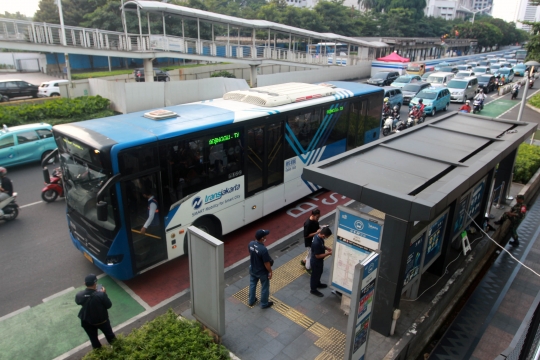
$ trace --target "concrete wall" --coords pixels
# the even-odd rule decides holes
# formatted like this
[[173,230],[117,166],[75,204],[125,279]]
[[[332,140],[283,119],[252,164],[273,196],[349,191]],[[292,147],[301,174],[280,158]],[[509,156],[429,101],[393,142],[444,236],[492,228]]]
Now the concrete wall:
[[[249,87],[244,79],[213,78],[189,81],[141,83],[103,80],[99,79],[80,80],[73,82],[75,86],[72,90],[72,96],[99,95],[110,100],[112,109],[122,113],[127,113],[205,100],[221,98],[227,91],[248,89]],[[88,93],[83,93],[86,88]]]
[[322,69],[301,71],[285,73],[279,73],[268,75],[259,75],[257,78],[257,84],[259,87],[289,82],[302,82],[311,83],[335,80],[349,80],[369,77],[371,70],[371,61],[367,61],[359,65],[339,67],[334,67]]
[[18,53],[4,52],[0,52],[0,64],[7,65],[7,67],[17,68],[17,60],[32,59],[38,59],[39,67],[41,72],[45,72],[47,64],[46,58],[45,54],[37,53],[28,53],[24,52]]

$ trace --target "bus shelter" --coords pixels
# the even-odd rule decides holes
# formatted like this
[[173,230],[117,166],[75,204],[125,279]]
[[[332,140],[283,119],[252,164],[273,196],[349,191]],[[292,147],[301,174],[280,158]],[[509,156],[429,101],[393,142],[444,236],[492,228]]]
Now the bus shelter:
[[[423,275],[427,271],[437,276],[443,276],[448,263],[456,256],[450,252],[453,241],[461,242],[461,234],[474,219],[480,224],[485,215],[494,186],[511,183],[512,172],[518,146],[536,130],[538,124],[489,118],[458,113],[451,113],[447,115],[334,157],[305,168],[303,172],[303,179],[344,195],[384,214],[384,228],[380,240],[380,268],[373,308],[372,328],[385,336],[390,333],[394,309],[399,309],[402,296],[414,298]],[[506,195],[507,184],[501,192]]]

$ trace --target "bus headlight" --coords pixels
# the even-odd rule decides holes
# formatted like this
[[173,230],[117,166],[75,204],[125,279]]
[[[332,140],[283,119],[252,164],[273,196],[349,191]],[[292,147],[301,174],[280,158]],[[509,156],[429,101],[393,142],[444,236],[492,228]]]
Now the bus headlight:
[[106,257],[105,263],[106,261],[107,265],[114,265],[120,263],[123,259],[123,255],[116,255],[114,256],[110,256]]

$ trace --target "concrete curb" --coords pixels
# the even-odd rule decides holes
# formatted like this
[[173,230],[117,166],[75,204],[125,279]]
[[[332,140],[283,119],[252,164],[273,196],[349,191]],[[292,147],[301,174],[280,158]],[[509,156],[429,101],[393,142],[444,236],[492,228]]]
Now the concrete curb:
[[532,110],[537,112],[540,113],[540,109],[536,107],[529,104],[528,103],[527,101],[525,105]]
[[[429,307],[415,321],[408,330],[395,344],[383,359],[387,360],[417,359],[427,344],[431,341],[432,337],[453,312],[456,305],[461,299],[470,285],[476,278],[498,247],[487,239],[482,239],[466,257],[461,266],[453,271],[453,275],[447,280],[445,285],[430,302]],[[540,188],[540,168],[529,181],[518,193],[525,196],[525,203],[529,202]],[[497,243],[502,245],[510,230],[510,222],[506,221],[491,236]]]

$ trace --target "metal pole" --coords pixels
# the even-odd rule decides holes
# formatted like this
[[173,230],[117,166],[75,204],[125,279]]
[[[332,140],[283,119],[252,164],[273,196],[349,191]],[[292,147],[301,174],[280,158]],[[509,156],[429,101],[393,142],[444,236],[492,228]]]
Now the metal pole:
[[58,9],[59,11],[59,15],[61,27],[62,37],[61,42],[62,40],[62,45],[66,46],[66,39],[65,32],[63,15],[62,6],[61,0],[57,0]]
[[148,34],[151,35],[150,24],[149,16],[149,12],[148,11],[147,16],[148,30]]
[[162,13],[162,17],[163,29],[163,33],[165,37],[166,35],[165,19],[164,13],[163,11]]
[[524,89],[522,97],[522,101],[520,105],[517,121],[521,121],[524,107],[527,100],[528,84],[528,82],[532,73],[533,73],[534,67],[535,66],[532,66],[530,72],[529,72],[527,77],[527,81],[524,86]]
[[[140,46],[142,46],[143,43],[142,38],[142,28],[140,14],[140,9],[138,5],[137,7],[137,12],[139,27],[140,42]],[[140,50],[139,48],[138,50]]]
[[227,47],[226,56],[231,56],[230,47],[230,24],[227,24]]
[[123,0],[121,0],[122,12],[122,23],[124,30],[126,45],[126,49],[124,50],[129,50],[129,46],[128,43],[129,43],[128,39],[127,26],[125,14],[124,4]]

